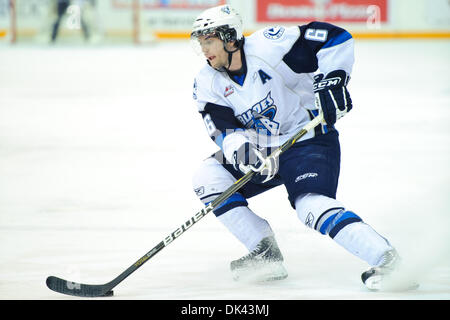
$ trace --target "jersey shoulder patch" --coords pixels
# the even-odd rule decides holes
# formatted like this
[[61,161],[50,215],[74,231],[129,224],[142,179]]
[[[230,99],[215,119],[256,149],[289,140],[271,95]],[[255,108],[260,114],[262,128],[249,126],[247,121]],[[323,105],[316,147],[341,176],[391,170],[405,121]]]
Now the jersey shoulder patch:
[[268,39],[272,40],[276,40],[282,37],[286,29],[282,26],[274,26],[272,27],[267,27],[267,28],[263,30],[263,35]]
[[253,41],[253,39],[259,39],[256,41],[267,41],[266,43],[274,42],[278,43],[289,42],[293,40],[297,40],[300,35],[299,27],[295,26],[286,27],[284,26],[277,25],[275,26],[269,26],[263,29],[261,29],[255,32],[246,39]]
[[300,35],[300,31],[298,27],[271,26],[264,29],[258,30],[247,38],[244,47],[247,55],[257,56],[269,63],[274,65],[278,63],[287,52],[291,49],[293,45],[298,39]]

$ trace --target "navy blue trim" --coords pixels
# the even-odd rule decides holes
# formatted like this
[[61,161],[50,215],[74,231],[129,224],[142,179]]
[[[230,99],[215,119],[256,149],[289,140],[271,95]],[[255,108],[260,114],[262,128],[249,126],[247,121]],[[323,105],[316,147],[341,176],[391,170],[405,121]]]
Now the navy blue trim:
[[217,216],[219,216],[224,213],[236,207],[242,206],[246,206],[249,204],[248,203],[244,197],[239,193],[235,193],[226,200],[217,208],[213,210],[213,213]]
[[347,218],[343,220],[337,224],[330,230],[329,235],[332,238],[334,238],[340,230],[341,230],[346,226],[352,223],[359,222],[363,220],[359,217],[350,217],[352,218]]
[[243,128],[243,126],[235,117],[233,109],[227,106],[219,105],[212,103],[206,103],[204,110],[200,112],[203,116],[209,114],[216,128],[221,131],[225,131],[225,129]]
[[[318,64],[317,53],[323,48],[328,48],[344,42],[352,37],[346,30],[332,24],[323,22],[312,22],[306,25],[299,26],[300,32],[300,36],[287,54],[283,57],[283,61],[288,65],[290,69],[297,73],[308,73],[315,72],[318,68]],[[323,41],[308,39],[305,38],[305,34],[308,29],[325,30],[327,31],[327,38]]]
[[322,213],[317,220],[314,226],[314,230],[315,228],[317,231],[318,224],[322,217],[328,213],[329,212],[333,210],[344,210],[344,207],[334,207],[332,208],[331,208]]
[[283,61],[288,65],[290,69],[297,73],[310,73],[316,71],[318,68],[318,60],[316,56],[316,53],[313,48],[309,47],[304,38],[301,26],[300,29],[300,36],[298,40],[294,44],[289,52],[283,57]]
[[240,130],[245,130],[242,125],[237,119],[234,114],[234,110],[229,107],[215,104],[211,103],[206,103],[204,110],[200,112],[203,118],[209,113],[210,118],[214,125],[217,130],[210,136],[213,141],[222,149],[222,144],[227,132]]
[[220,192],[218,193],[216,193],[210,194],[199,199],[202,200],[203,200],[212,196],[217,196],[221,194]]

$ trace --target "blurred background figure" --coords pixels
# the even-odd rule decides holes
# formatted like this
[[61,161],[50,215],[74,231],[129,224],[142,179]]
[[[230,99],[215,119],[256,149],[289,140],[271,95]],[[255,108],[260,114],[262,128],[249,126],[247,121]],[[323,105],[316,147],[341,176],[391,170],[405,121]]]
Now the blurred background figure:
[[54,0],[53,7],[54,12],[57,14],[56,21],[53,23],[51,31],[51,42],[55,44],[61,24],[64,17],[67,16],[67,26],[69,29],[82,30],[84,38],[87,41],[92,40],[92,29],[95,28],[95,22],[92,14],[96,5],[96,0]]
[[57,37],[60,26],[61,21],[65,14],[69,6],[71,1],[69,0],[54,0],[54,7],[56,11],[57,15],[56,21],[54,22],[52,30],[51,41],[55,42]]

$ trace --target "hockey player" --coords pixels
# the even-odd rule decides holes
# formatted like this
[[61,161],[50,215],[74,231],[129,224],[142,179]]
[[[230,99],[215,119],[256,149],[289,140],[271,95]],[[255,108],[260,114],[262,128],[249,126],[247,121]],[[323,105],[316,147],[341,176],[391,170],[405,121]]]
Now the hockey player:
[[[51,42],[55,44],[60,26],[60,24],[67,10],[71,4],[71,0],[55,0],[54,4],[57,15],[56,21],[53,24],[51,34]],[[76,14],[79,15],[76,19],[79,19],[80,25],[83,32],[84,37],[86,41],[90,39],[90,29],[88,25],[85,20],[84,13],[86,6],[92,6],[92,7],[96,5],[96,0],[77,0],[73,3],[78,6],[79,10]]]
[[[288,274],[283,265],[283,257],[269,223],[260,217],[248,207],[247,199],[280,185],[286,186],[290,203],[300,219],[306,226],[332,238],[336,243],[368,263],[372,267],[361,276],[368,289],[380,289],[380,280],[392,271],[400,258],[391,243],[335,198],[340,168],[340,147],[335,122],[352,109],[352,101],[347,87],[354,62],[352,36],[345,30],[327,23],[315,22],[297,27],[269,27],[244,38],[241,17],[231,6],[225,5],[205,10],[194,22],[191,39],[208,61],[195,78],[193,97],[210,136],[220,148],[219,152],[205,160],[193,177],[194,190],[204,204],[209,203],[250,169],[258,173],[252,180],[215,210],[214,214],[224,225],[248,250],[249,254],[231,262],[231,270],[236,280],[248,274],[258,274],[258,280],[276,280],[286,278]],[[325,122],[311,131],[279,157],[279,162],[264,161],[271,148],[280,146],[320,113],[324,114]]]

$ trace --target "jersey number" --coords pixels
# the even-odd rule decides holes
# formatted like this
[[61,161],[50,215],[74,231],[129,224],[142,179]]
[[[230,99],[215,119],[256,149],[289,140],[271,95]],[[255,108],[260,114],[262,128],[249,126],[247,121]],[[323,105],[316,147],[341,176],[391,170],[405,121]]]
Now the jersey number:
[[206,114],[203,118],[204,123],[208,132],[210,136],[213,136],[215,132],[217,129],[212,120],[210,115],[208,114]]
[[307,29],[305,33],[305,39],[316,41],[325,42],[327,38],[328,31],[324,29]]

